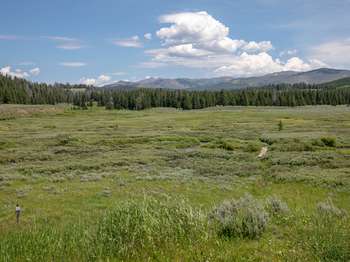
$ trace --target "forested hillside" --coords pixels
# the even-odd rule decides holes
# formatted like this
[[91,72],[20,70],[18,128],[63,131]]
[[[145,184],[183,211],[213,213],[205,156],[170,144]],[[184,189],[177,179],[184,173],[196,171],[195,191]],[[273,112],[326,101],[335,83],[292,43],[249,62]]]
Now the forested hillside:
[[83,85],[78,85],[62,84],[56,83],[52,85],[47,84],[43,83],[34,83],[21,78],[13,78],[8,76],[4,76],[0,74],[0,103],[7,104],[47,104],[68,103],[72,103],[74,96],[75,92],[71,91],[74,89],[79,89],[79,88],[84,90],[87,87]]
[[11,104],[45,104],[70,103],[77,107],[84,109],[96,102],[100,106],[104,106],[108,109],[121,109],[140,110],[155,107],[169,107],[186,109],[199,109],[218,105],[227,106],[293,106],[316,105],[335,105],[350,104],[350,88],[346,84],[348,80],[339,80],[326,84],[317,85],[299,84],[295,84],[291,85],[287,84],[271,85],[263,87],[234,90],[208,91],[195,91],[141,88],[128,90],[128,89],[119,90],[104,88],[97,88],[81,85],[59,84],[49,85],[29,82],[23,79],[0,76],[0,103]]

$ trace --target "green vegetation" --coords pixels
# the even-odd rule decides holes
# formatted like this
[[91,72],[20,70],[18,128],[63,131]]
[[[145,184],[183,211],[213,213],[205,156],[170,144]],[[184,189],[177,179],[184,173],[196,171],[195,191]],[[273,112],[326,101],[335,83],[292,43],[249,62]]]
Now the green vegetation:
[[59,84],[58,83],[51,85],[43,83],[33,83],[27,80],[20,78],[14,78],[0,74],[0,104],[54,104],[66,102],[67,103],[72,103],[74,97],[79,97],[79,101],[84,101],[85,95],[80,95],[81,92],[75,93],[77,92],[72,90],[85,90],[87,86],[81,85]]
[[322,137],[321,140],[325,146],[331,147],[335,147],[336,145],[336,138],[334,137]]
[[253,239],[259,238],[265,230],[268,222],[268,215],[265,211],[262,205],[255,199],[251,195],[247,195],[237,200],[225,201],[219,206],[211,213],[211,217],[217,225],[217,230],[220,237],[224,237],[228,238],[237,237]]
[[[140,111],[110,110],[94,106],[84,110],[72,110],[70,106],[0,105],[0,261],[143,261],[350,261],[350,206],[350,108],[346,106],[280,107],[220,107],[189,111],[161,108]],[[20,224],[16,225],[14,209],[17,202],[22,208]],[[259,150],[266,145],[268,149],[266,157],[258,159]],[[284,127],[280,132],[276,125],[281,120]]]
[[350,77],[348,77],[346,78],[339,79],[322,85],[329,87],[342,88],[349,88],[350,86]]
[[278,130],[281,131],[283,130],[283,122],[280,120],[278,124]]
[[90,87],[82,85],[59,84],[49,85],[29,82],[23,79],[13,78],[0,75],[0,104],[49,104],[66,103],[73,104],[74,109],[88,109],[88,107],[92,107],[94,103],[107,109],[119,109],[140,110],[159,107],[180,108],[185,110],[200,109],[216,106],[287,106],[324,105],[350,105],[350,88],[343,85],[346,80],[335,82],[331,82],[330,84],[310,85],[302,83],[293,85],[283,84],[233,90],[208,91],[175,90],[146,88],[116,89]]

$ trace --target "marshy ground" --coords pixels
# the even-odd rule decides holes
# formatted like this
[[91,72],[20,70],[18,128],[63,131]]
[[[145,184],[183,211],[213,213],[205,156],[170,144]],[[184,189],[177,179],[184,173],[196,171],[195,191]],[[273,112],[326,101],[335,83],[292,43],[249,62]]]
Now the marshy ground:
[[[350,227],[348,215],[350,211],[350,106],[317,106],[289,108],[279,107],[224,107],[187,111],[160,108],[142,111],[110,111],[95,107],[87,110],[73,110],[68,106],[30,106],[0,105],[0,236],[0,261],[61,259],[68,260],[95,260],[111,258],[117,260],[224,261],[241,260],[262,261],[335,260],[344,261],[350,259]],[[258,213],[266,212],[268,218],[260,234],[252,236],[234,231],[223,234],[222,225],[209,219],[214,210],[220,210],[222,201],[236,199],[233,205]],[[16,224],[14,209],[17,202],[23,209],[20,225]],[[268,147],[267,155],[262,159],[257,156],[264,145]],[[114,229],[113,223],[128,224]],[[42,245],[49,251],[40,252]],[[128,237],[118,235],[122,230]],[[280,212],[287,205],[288,212]],[[130,220],[138,222],[130,227]],[[162,232],[161,227],[168,227],[167,231]]]

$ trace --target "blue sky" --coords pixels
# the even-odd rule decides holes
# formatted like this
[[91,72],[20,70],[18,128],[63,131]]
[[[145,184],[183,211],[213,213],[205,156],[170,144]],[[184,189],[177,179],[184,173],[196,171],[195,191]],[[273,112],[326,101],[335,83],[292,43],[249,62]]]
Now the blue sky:
[[350,0],[296,0],[292,1],[270,0],[237,1],[221,0],[152,0],[142,1],[130,0],[126,1],[108,0],[7,1],[1,0],[0,57],[0,73],[22,77],[35,81],[85,83],[99,85],[119,80],[137,80],[149,77],[211,77],[224,75],[239,76],[260,75],[276,71],[295,70],[303,71],[320,67],[350,68]]

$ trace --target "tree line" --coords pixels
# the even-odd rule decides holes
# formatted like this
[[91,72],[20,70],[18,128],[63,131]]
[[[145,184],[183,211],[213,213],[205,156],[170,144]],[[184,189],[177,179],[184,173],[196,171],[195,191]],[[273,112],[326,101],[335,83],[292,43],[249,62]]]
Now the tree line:
[[329,87],[322,85],[308,85],[304,84],[286,85],[274,85],[257,88],[250,88],[237,90],[203,91],[172,90],[166,89],[137,89],[129,91],[121,90],[97,90],[90,91],[90,97],[93,101],[97,101],[99,106],[104,106],[108,109],[122,109],[139,110],[156,107],[167,107],[180,108],[185,110],[194,109],[198,109],[215,106],[292,106],[319,105],[337,105],[350,104],[350,88],[339,88]]
[[85,109],[95,103],[99,106],[103,106],[109,109],[118,109],[141,110],[154,107],[167,107],[180,108],[185,110],[194,109],[198,109],[215,106],[293,106],[316,105],[337,105],[350,104],[350,88],[330,85],[289,84],[271,85],[263,87],[234,90],[208,91],[197,91],[141,88],[139,89],[114,89],[90,87],[83,85],[55,84],[51,85],[39,83],[33,83],[23,79],[0,76],[0,103],[27,104],[47,104],[68,103],[73,104],[75,108]]
[[34,83],[21,78],[12,77],[8,76],[4,76],[0,74],[0,104],[46,104],[69,103],[73,103],[75,97],[79,97],[82,96],[73,90],[86,90],[87,87],[84,85],[79,85],[61,84],[57,83],[53,84],[39,83]]

